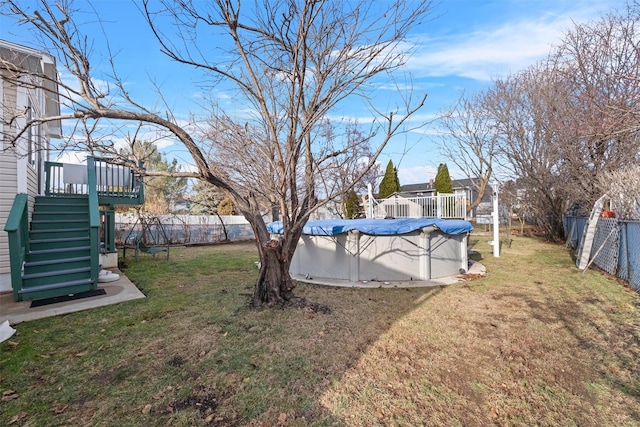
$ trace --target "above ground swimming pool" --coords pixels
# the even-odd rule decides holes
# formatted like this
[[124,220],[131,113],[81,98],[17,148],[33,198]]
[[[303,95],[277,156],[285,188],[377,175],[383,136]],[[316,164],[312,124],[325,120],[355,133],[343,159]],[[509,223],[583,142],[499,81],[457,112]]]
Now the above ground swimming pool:
[[[404,218],[400,219],[359,219],[349,220],[333,219],[309,221],[304,228],[291,264],[290,273],[296,279],[312,278],[316,280],[328,279],[354,282],[363,281],[390,281],[431,280],[466,272],[468,268],[467,248],[468,234],[474,228],[468,221],[431,218]],[[282,222],[268,223],[268,230],[275,235],[282,234]]]

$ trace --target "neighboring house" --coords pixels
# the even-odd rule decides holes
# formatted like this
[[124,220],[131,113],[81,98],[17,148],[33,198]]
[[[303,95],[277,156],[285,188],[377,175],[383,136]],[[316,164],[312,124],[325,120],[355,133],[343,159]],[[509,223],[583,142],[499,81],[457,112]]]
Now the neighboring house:
[[42,122],[31,126],[13,142],[31,119],[54,118],[60,115],[60,109],[55,58],[36,50],[0,40],[0,132],[2,148],[0,154],[0,292],[12,291],[15,301],[41,299],[97,290],[100,267],[117,267],[117,250],[115,246],[114,222],[116,205],[138,205],[144,202],[144,191],[141,179],[131,167],[112,165],[109,159],[87,158],[87,165],[65,164],[49,161],[51,138],[62,138],[61,122],[55,120]]
[[333,200],[328,202],[324,205],[313,212],[310,217],[310,220],[317,220],[325,219],[344,218],[344,208],[343,203]]
[[[468,204],[470,205],[480,197],[481,201],[477,208],[467,214],[467,218],[475,218],[477,214],[483,214],[486,210],[491,211],[492,195],[492,187],[488,185],[484,195],[479,195],[472,181],[468,179],[451,180],[455,195],[465,195]],[[400,191],[397,195],[407,198],[411,197],[434,196],[436,192],[433,179],[429,183],[410,184],[401,186]]]
[[[44,182],[44,162],[48,160],[50,138],[59,138],[61,134],[61,125],[58,120],[33,126],[17,142],[14,146],[10,143],[17,131],[32,117],[54,117],[60,114],[56,77],[57,73],[55,58],[45,53],[9,42],[0,40],[0,83],[0,135],[2,147],[0,151],[0,291],[11,290],[8,236],[3,230],[16,195],[19,193],[28,194],[28,209],[30,215],[34,204],[35,196],[42,193]],[[18,75],[11,65],[28,70],[33,75]],[[21,85],[17,85],[10,80],[19,78]],[[36,75],[49,76],[52,80],[44,79]]]

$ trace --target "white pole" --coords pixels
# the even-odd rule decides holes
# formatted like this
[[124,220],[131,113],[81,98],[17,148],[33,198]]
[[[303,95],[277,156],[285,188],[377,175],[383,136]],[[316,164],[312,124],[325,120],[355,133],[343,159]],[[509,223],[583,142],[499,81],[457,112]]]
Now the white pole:
[[372,186],[369,182],[368,187],[368,198],[369,196],[368,205],[368,218],[372,218],[375,216],[373,215],[374,209],[374,202],[373,197]]
[[498,198],[499,186],[496,181],[493,186],[493,241],[493,253],[494,257],[499,257],[500,248],[499,231],[499,207]]

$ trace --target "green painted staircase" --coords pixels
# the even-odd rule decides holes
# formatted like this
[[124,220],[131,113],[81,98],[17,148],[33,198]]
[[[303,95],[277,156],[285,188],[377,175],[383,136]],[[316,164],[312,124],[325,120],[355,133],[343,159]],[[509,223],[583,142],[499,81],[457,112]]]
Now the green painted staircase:
[[98,286],[91,277],[89,199],[87,195],[59,195],[54,197],[48,196],[37,196],[36,198],[28,235],[28,250],[25,255],[24,266],[22,273],[22,288],[18,291],[22,300],[31,299],[35,300],[94,290]]

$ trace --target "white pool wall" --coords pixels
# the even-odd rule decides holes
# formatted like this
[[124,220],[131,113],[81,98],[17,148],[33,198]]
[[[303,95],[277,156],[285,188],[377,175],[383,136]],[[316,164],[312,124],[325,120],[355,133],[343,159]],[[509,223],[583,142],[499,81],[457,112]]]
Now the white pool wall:
[[467,245],[468,233],[450,235],[442,232],[434,227],[426,227],[406,234],[386,236],[373,236],[354,231],[333,236],[323,236],[303,235],[300,239],[290,267],[290,274],[306,277],[349,280],[354,281],[368,281],[429,280],[459,274],[461,270],[468,270]]

